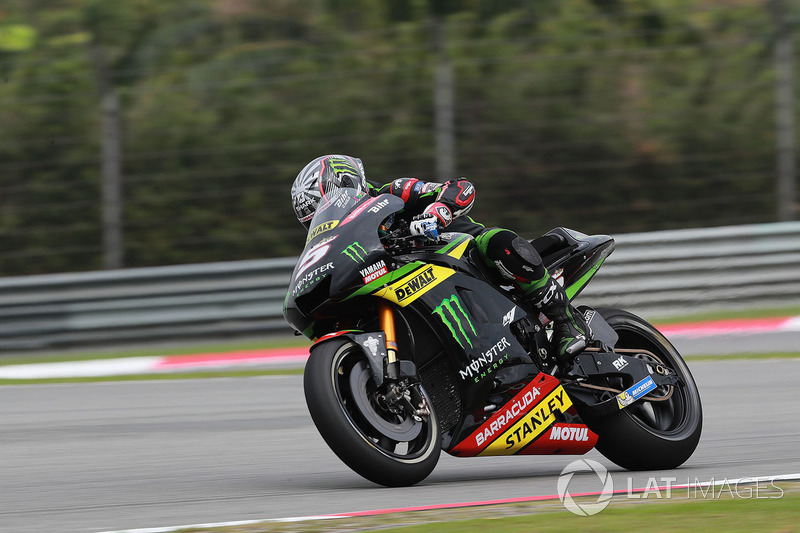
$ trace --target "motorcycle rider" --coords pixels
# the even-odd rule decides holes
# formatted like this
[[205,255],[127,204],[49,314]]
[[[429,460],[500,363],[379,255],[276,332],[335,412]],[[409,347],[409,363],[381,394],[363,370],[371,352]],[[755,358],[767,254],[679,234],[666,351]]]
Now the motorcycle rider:
[[370,195],[391,194],[401,198],[406,204],[400,215],[410,219],[409,234],[437,241],[440,228],[473,235],[484,262],[504,279],[514,283],[530,302],[554,323],[554,333],[558,348],[558,360],[563,363],[581,352],[586,346],[591,333],[583,316],[570,303],[563,288],[548,273],[537,250],[527,241],[508,229],[486,227],[467,216],[475,201],[475,186],[466,179],[455,179],[442,183],[426,182],[413,178],[399,178],[383,185],[368,182],[360,159],[343,155],[326,155],[314,159],[303,168],[292,185],[291,193],[294,209],[298,219],[307,229],[318,206],[340,188],[349,187]]

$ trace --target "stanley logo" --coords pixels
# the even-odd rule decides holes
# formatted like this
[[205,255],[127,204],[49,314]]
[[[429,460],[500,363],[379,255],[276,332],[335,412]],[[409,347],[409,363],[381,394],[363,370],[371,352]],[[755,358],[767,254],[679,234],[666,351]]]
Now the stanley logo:
[[433,267],[428,267],[419,274],[398,288],[395,288],[395,295],[399,303],[410,297],[437,279],[433,272]]

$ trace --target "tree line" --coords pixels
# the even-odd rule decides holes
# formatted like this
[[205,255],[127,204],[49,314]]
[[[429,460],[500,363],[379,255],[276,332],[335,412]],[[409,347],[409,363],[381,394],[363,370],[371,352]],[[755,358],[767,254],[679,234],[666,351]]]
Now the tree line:
[[122,205],[123,265],[129,267],[297,255],[305,239],[288,201],[291,182],[306,162],[323,153],[345,153],[363,158],[369,178],[383,182],[402,175],[434,180],[453,177],[436,175],[434,71],[439,60],[452,63],[456,173],[472,180],[479,190],[473,216],[489,226],[505,226],[532,237],[560,224],[594,234],[774,221],[775,217],[775,109],[772,52],[775,30],[765,2],[737,0],[389,0],[128,0],[8,0],[0,18],[0,276],[103,268],[103,199],[101,165],[103,84],[118,96],[122,137]]

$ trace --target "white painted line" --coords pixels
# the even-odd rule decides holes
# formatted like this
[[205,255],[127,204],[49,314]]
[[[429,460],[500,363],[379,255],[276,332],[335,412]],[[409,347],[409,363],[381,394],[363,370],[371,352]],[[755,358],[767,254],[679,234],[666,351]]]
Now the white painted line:
[[152,369],[160,361],[161,357],[134,357],[128,358],[52,363],[44,363],[0,366],[0,379],[37,379],[58,378],[91,377],[144,373]]
[[[514,503],[553,500],[559,500],[559,494],[524,498],[514,498],[499,500],[444,504],[436,504],[428,506],[378,510],[313,516],[304,516],[241,521],[185,525],[164,527],[107,531],[101,533],[170,533],[185,529],[223,527],[230,527],[242,525],[253,525],[271,523],[287,523],[305,521],[315,521],[389,514],[393,513],[454,508],[458,507],[498,505],[506,503]],[[727,479],[681,485],[671,485],[671,490],[686,488],[732,485],[779,481],[800,481],[800,473],[770,476],[747,477],[735,479]],[[651,487],[632,489],[631,493],[640,493],[654,489]],[[583,493],[579,496],[599,495],[603,492]],[[622,493],[628,491],[615,491],[615,493]],[[663,490],[667,487],[658,487]]]

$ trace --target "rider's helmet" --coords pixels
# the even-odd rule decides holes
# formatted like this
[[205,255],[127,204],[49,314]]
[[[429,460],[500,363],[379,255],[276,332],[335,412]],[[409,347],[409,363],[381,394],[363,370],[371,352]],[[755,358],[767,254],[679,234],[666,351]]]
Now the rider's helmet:
[[291,188],[291,193],[294,210],[299,221],[308,229],[311,219],[322,201],[333,196],[336,191],[342,188],[354,188],[360,193],[367,192],[368,188],[363,165],[360,159],[349,156],[339,155],[326,155],[317,158],[307,164],[297,176]]

